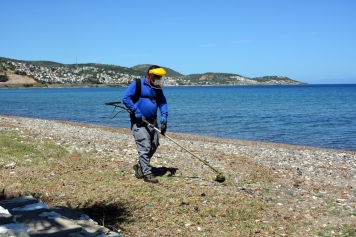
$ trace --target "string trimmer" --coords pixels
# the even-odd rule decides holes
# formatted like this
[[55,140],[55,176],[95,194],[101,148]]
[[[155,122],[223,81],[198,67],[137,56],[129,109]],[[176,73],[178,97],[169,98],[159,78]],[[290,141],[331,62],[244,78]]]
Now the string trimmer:
[[[174,143],[186,151],[194,157],[206,165],[214,171],[217,175],[215,179],[214,180],[218,182],[223,182],[225,181],[225,177],[221,171],[220,171],[216,168],[212,166],[205,160],[201,158],[195,154],[190,151],[186,148],[167,135],[166,134],[162,134],[163,136],[167,138]],[[115,117],[119,112],[117,113],[113,116],[111,115],[113,114],[115,109],[118,107],[122,109],[128,111],[126,112],[132,113],[130,110],[125,107],[119,104],[123,103],[121,102],[108,102],[104,104],[114,106],[114,110],[112,112],[110,117],[111,119]],[[152,124],[150,123],[143,117],[142,120],[145,123],[159,133],[161,132],[159,129]]]

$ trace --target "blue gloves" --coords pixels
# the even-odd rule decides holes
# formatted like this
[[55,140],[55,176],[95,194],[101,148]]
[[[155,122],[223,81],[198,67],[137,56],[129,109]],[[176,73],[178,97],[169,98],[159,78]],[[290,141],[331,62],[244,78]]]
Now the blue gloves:
[[161,118],[161,123],[165,123],[166,125],[167,121],[167,116],[165,115],[164,114]]
[[161,118],[161,134],[164,135],[165,135],[165,133],[167,129],[167,116],[165,115],[164,114]]
[[141,112],[139,112],[141,111],[137,109],[134,114],[135,114],[135,117],[136,123],[141,124],[142,122],[142,118],[143,116]]

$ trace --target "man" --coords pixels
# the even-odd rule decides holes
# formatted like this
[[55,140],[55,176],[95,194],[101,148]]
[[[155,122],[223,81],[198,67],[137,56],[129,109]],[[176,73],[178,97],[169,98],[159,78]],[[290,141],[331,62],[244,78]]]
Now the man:
[[[157,127],[157,112],[159,107],[161,115],[161,134],[165,134],[167,126],[167,121],[168,111],[167,102],[162,90],[163,78],[166,74],[165,70],[157,65],[153,65],[148,70],[146,76],[131,83],[125,93],[122,100],[124,104],[131,112],[131,130],[136,142],[139,158],[138,163],[133,166],[136,178],[143,178],[145,182],[158,183],[157,179],[152,172],[150,162],[151,158],[159,146],[159,134],[151,127],[141,120],[144,119]],[[137,81],[141,83],[141,85],[136,85]],[[141,91],[135,91],[139,89],[141,87]]]

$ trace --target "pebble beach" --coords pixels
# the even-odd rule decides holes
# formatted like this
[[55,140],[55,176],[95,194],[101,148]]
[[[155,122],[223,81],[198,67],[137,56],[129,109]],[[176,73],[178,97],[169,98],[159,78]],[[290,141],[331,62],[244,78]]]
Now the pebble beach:
[[[167,135],[221,171],[226,176],[229,186],[217,184],[211,179],[216,175],[213,171],[172,142],[161,136],[160,141],[160,146],[152,160],[152,166],[157,167],[177,167],[177,172],[173,175],[186,178],[190,184],[212,187],[227,195],[235,195],[239,193],[247,193],[251,195],[263,195],[263,189],[259,184],[251,183],[246,179],[251,175],[246,168],[248,164],[264,168],[273,175],[275,185],[268,195],[264,195],[266,201],[273,200],[277,203],[276,208],[287,207],[289,211],[297,210],[303,213],[307,219],[313,220],[318,227],[335,226],[356,221],[356,151],[336,150],[281,144],[216,138],[174,133],[170,133],[168,128]],[[137,153],[134,141],[129,129],[116,128],[77,123],[0,115],[0,130],[14,130],[21,133],[34,134],[33,139],[46,139],[58,145],[66,145],[67,149],[72,152],[88,153],[125,163],[130,170],[137,159]],[[348,213],[341,218],[333,218],[329,216],[314,217],[308,215],[308,210],[315,208],[331,208],[327,202],[335,204],[332,208],[336,208],[341,212]],[[132,170],[132,180],[134,178]]]

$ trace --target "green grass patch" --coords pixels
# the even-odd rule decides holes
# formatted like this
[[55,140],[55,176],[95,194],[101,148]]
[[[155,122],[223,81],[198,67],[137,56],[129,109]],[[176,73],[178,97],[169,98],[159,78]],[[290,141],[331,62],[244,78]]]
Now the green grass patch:
[[355,237],[356,235],[356,226],[352,226],[345,224],[338,228],[334,227],[326,227],[316,232],[317,236],[324,237],[340,236],[345,237]]
[[[251,162],[247,164],[247,159],[241,160],[241,165],[244,165],[244,173],[239,184],[234,183],[234,179],[229,179],[222,184],[207,181],[203,182],[193,179],[165,175],[159,178],[160,182],[156,184],[147,183],[140,179],[136,179],[133,173],[132,164],[127,160],[118,163],[99,153],[86,153],[84,149],[79,149],[82,153],[69,151],[67,145],[58,145],[55,140],[46,140],[40,135],[0,130],[0,199],[15,197],[21,195],[31,195],[51,206],[64,206],[77,210],[82,210],[97,222],[115,231],[120,230],[123,236],[137,236],[143,230],[150,236],[282,236],[297,236],[301,230],[309,229],[318,236],[328,236],[332,231],[344,234],[341,236],[354,236],[354,226],[343,225],[341,229],[320,229],[314,228],[314,220],[305,218],[305,209],[297,209],[298,203],[290,204],[288,199],[283,206],[276,205],[276,201],[279,195],[283,196],[283,190],[277,188],[271,172],[266,168]],[[310,215],[316,218],[320,216],[343,217],[340,212],[330,213],[337,205],[330,199],[326,199],[327,208],[323,209],[319,208],[307,210]],[[16,164],[12,167],[4,168],[12,162]],[[237,187],[246,186],[243,190]]]
[[20,135],[15,132],[11,131],[0,131],[0,148],[1,146],[0,155],[0,167],[5,166],[13,162],[16,163],[16,166],[26,166],[24,167],[43,165],[49,165],[53,164],[55,160],[68,157],[70,155],[68,151],[63,147],[53,144],[36,141],[34,137]]

